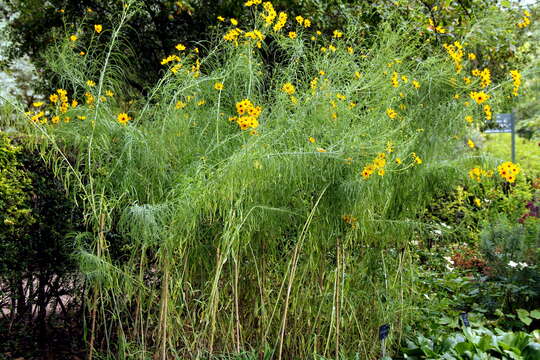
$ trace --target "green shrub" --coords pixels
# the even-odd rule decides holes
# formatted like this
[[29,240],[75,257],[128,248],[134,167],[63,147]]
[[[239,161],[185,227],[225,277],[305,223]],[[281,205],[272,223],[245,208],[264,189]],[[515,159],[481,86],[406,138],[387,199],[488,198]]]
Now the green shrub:
[[537,218],[530,218],[522,224],[508,221],[503,215],[493,221],[484,228],[480,235],[481,241],[481,248],[488,260],[494,267],[497,272],[509,267],[524,267],[519,265],[513,266],[507,264],[523,263],[533,266],[540,264],[540,254],[538,250],[540,247],[540,220]]
[[[24,117],[27,128],[70,190],[79,199],[90,231],[79,237],[78,262],[92,289],[87,297],[90,357],[99,342],[108,356],[197,357],[272,349],[276,358],[306,358],[319,355],[376,357],[380,347],[373,340],[380,325],[389,322],[393,330],[387,345],[397,348],[405,326],[413,321],[411,310],[418,298],[411,242],[430,227],[418,220],[419,214],[439,191],[449,192],[465,174],[464,165],[475,153],[465,146],[470,129],[463,118],[484,111],[468,97],[472,90],[481,90],[478,78],[469,83],[456,77],[455,64],[469,71],[477,64],[464,59],[459,65],[411,35],[417,24],[394,28],[385,23],[374,34],[373,43],[357,43],[359,28],[353,24],[329,37],[294,24],[281,31],[264,25],[260,15],[242,33],[227,25],[228,40],[216,39],[207,56],[201,56],[198,49],[179,46],[164,61],[164,75],[146,97],[131,101],[122,93],[128,60],[119,35],[133,9],[128,2],[111,33],[111,43],[80,57],[81,44],[67,34],[46,54],[51,68],[71,92],[56,88],[45,104],[36,104]],[[504,105],[506,89],[493,85],[488,90],[492,106]],[[267,54],[279,54],[280,61],[266,62]],[[252,112],[250,120],[242,117],[247,107]]]
[[[25,356],[44,356],[49,343],[52,324],[56,319],[61,318],[64,331],[69,333],[72,324],[80,324],[80,321],[70,321],[71,313],[80,303],[80,282],[72,255],[74,244],[69,235],[72,231],[80,230],[80,215],[66,196],[63,186],[56,180],[37,152],[29,150],[25,145],[24,137],[17,137],[13,132],[9,138],[4,132],[0,131],[0,303],[3,316],[0,320],[0,353],[10,353]],[[61,309],[61,317],[53,311],[57,307]]]

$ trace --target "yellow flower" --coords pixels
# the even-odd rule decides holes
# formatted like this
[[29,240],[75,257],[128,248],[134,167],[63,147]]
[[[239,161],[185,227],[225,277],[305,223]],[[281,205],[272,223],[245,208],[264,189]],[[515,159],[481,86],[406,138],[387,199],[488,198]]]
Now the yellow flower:
[[105,96],[112,97],[114,96],[114,93],[110,90],[106,90],[105,94],[107,95]]
[[44,105],[44,102],[33,102],[32,106],[38,108]]
[[31,121],[36,122],[38,122],[40,118],[44,116],[46,114],[42,111],[38,113],[31,117]]
[[483,92],[471,92],[470,95],[471,98],[476,101],[477,104],[481,104],[490,98],[491,97],[487,94]]
[[344,35],[343,34],[342,32],[338,30],[334,30],[333,35],[334,38],[340,38]]
[[417,89],[420,88],[420,84],[417,80],[413,80],[412,82],[413,86]]
[[488,176],[487,172],[478,167],[474,167],[468,172],[468,176],[472,179],[478,181],[476,182],[481,182],[481,177],[484,176]]
[[295,18],[297,22],[301,25],[303,24],[304,20],[305,19],[301,16],[298,16]]
[[422,164],[423,161],[422,160],[414,151],[411,155],[413,159],[415,164]]
[[491,84],[491,74],[489,69],[487,68],[485,68],[480,74],[481,81],[480,85],[483,89]]
[[94,28],[95,32],[99,34],[99,32],[100,34],[102,30],[102,26],[103,25],[98,24],[94,25]]
[[58,116],[54,116],[51,118],[51,122],[54,124],[58,124],[60,121],[60,117]]
[[221,16],[218,16],[217,19],[218,21],[223,22],[225,21],[225,18]]
[[178,51],[182,51],[186,50],[186,49],[185,45],[184,45],[180,43],[175,46],[175,47]]
[[398,156],[395,160],[396,164],[398,164],[398,165],[402,163],[402,161]]
[[309,137],[308,140],[310,143],[315,143],[316,141],[314,137]]
[[392,119],[396,118],[397,116],[397,112],[394,110],[390,108],[389,107],[386,111],[387,116],[391,118]]
[[118,122],[123,125],[126,125],[131,118],[125,113],[120,113],[119,115],[118,113],[117,120]]
[[93,104],[95,100],[93,95],[91,93],[87,92],[83,95],[86,97],[86,104],[91,105]]
[[492,115],[491,106],[487,104],[483,106],[483,108],[486,118],[488,121],[492,119]]
[[470,116],[466,116],[465,118],[466,122],[470,124],[473,123],[474,120],[472,116],[468,115]]
[[435,28],[436,32],[443,34],[446,33],[446,28],[445,30],[442,26],[438,26]]
[[249,7],[250,7],[254,5],[260,5],[262,1],[263,0],[249,0],[245,2],[244,6]]
[[472,60],[476,60],[477,57],[476,56],[474,53],[469,53],[468,55],[468,59],[472,61]]
[[216,82],[214,85],[214,89],[220,91],[221,91],[225,88],[224,87],[223,83],[219,82]]
[[70,38],[71,41],[74,42],[79,38],[75,35],[71,35]]
[[273,28],[274,31],[277,32],[281,30],[285,25],[287,20],[287,14],[283,12],[280,12],[276,23]]
[[511,183],[515,182],[516,178],[516,176],[520,173],[520,169],[518,165],[511,162],[504,162],[504,163],[498,166],[497,169],[499,173],[499,175],[510,183]]
[[318,148],[316,149],[317,151],[323,153],[328,151],[323,148]]
[[368,179],[371,176],[375,169],[373,165],[371,164],[367,165],[366,165],[362,171],[361,174],[364,179]]
[[67,112],[69,108],[69,104],[67,102],[63,102],[60,107],[60,111],[61,113],[65,113]]
[[90,87],[94,87],[96,84],[95,82],[91,80],[87,80],[86,84]]
[[238,25],[238,21],[234,18],[231,18],[230,21],[233,26],[237,26]]
[[306,28],[312,27],[311,26],[311,20],[307,19],[304,19],[304,24],[302,25]]
[[479,198],[475,197],[474,201],[475,205],[479,207],[481,206],[481,202]]
[[468,147],[472,148],[471,149],[475,148],[475,144],[470,138],[467,142]]
[[513,80],[513,90],[512,92],[514,96],[518,96],[518,91],[521,84],[521,74],[517,71],[519,70],[512,70],[511,69],[510,74]]
[[53,103],[59,102],[58,101],[59,98],[57,94],[52,94],[49,96],[49,100]]
[[84,51],[80,51],[79,55],[82,56],[84,56],[86,53]]
[[297,36],[296,32],[289,32],[288,36],[290,37],[288,38],[295,39]]
[[295,93],[295,86],[290,83],[285,83],[282,87],[282,91],[288,94],[289,95],[291,95]]

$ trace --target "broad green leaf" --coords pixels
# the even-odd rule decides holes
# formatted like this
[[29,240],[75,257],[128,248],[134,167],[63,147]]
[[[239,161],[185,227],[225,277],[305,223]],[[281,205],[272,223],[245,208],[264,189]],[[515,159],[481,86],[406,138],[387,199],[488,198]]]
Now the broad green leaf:
[[538,309],[531,311],[529,315],[531,317],[538,320],[539,318],[540,320],[540,310]]
[[529,316],[529,312],[523,309],[518,309],[517,312],[518,317],[524,324],[528,326],[529,325],[532,323],[532,319]]

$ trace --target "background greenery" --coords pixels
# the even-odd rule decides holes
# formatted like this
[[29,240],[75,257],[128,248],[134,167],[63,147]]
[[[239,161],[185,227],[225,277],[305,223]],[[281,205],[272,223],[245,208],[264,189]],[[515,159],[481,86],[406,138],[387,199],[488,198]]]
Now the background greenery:
[[[462,356],[473,349],[478,356],[510,347],[519,357],[537,341],[535,309],[538,303],[538,198],[533,151],[524,158],[523,171],[514,185],[495,177],[479,184],[466,177],[472,166],[494,169],[506,155],[496,153],[489,138],[485,146],[494,156],[465,144],[478,133],[463,120],[470,113],[481,119],[482,107],[466,105],[469,92],[479,87],[459,80],[441,44],[459,41],[478,58],[464,61],[465,72],[488,66],[493,72],[490,104],[500,113],[534,99],[534,85],[521,97],[512,99],[508,70],[518,68],[526,80],[534,79],[535,30],[517,28],[523,9],[509,5],[502,9],[487,1],[447,2],[275,2],[276,8],[289,11],[290,22],[281,34],[270,33],[240,2],[130,2],[128,8],[109,2],[64,2],[10,1],[4,11],[21,13],[10,25],[14,44],[12,56],[28,52],[41,73],[42,98],[60,86],[81,104],[61,114],[53,103],[46,100],[47,122],[29,121],[37,108],[21,103],[3,107],[2,127],[16,127],[24,136],[22,151],[5,144],[4,205],[18,221],[6,222],[1,244],[9,256],[0,264],[20,277],[45,271],[51,276],[62,275],[84,288],[70,287],[84,299],[80,327],[89,357],[146,358],[233,356],[291,358],[378,358],[377,327],[388,322],[392,329],[386,345],[396,355],[402,345],[410,356]],[[253,41],[236,46],[221,39],[232,26],[214,21],[218,15],[238,17],[241,27],[269,32],[260,49]],[[252,136],[227,120],[244,97],[263,107],[257,134]],[[159,63],[182,40],[189,48],[181,60],[184,70],[174,73]],[[360,172],[383,152],[386,158],[385,175],[362,179]],[[462,340],[457,315],[463,311],[474,312],[475,330]],[[33,210],[28,199],[34,188],[45,190],[47,196]],[[43,270],[33,258],[43,252],[59,266]],[[314,20],[312,30],[294,26],[297,13]],[[62,194],[64,187],[83,214],[79,217]],[[393,71],[406,76],[395,89],[390,83]],[[293,98],[281,90],[287,81],[297,87]],[[115,120],[124,112],[133,118],[124,126]],[[84,279],[72,280],[73,259]],[[509,267],[508,261],[527,262],[526,269]],[[444,34],[429,27],[429,19],[447,30]],[[336,27],[345,31],[344,39],[331,38]],[[40,234],[30,227],[35,221],[46,225]],[[23,168],[25,156],[41,164]],[[27,250],[29,264],[14,262]],[[461,353],[455,353],[446,345],[460,342]],[[396,120],[386,116],[390,107],[398,111]],[[95,23],[104,24],[100,35],[92,30]],[[62,116],[59,124],[50,123],[54,114]],[[214,89],[215,82],[224,82],[224,91]],[[85,92],[92,95],[94,103],[85,102]],[[320,28],[324,36],[309,39]],[[411,85],[413,78],[421,83],[418,89]],[[447,335],[448,323],[457,334]],[[286,36],[295,29],[297,39]],[[423,160],[418,165],[412,152]],[[77,42],[68,40],[76,32]]]

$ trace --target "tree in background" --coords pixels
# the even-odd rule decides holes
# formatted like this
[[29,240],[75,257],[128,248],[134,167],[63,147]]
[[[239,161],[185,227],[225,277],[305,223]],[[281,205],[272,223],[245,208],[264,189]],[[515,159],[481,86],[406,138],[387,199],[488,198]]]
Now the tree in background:
[[[292,18],[300,14],[312,20],[313,27],[328,32],[345,27],[347,23],[355,23],[361,30],[358,42],[373,41],[374,29],[383,20],[398,24],[403,21],[414,21],[417,25],[417,35],[435,47],[454,40],[469,31],[475,23],[477,27],[468,40],[476,52],[478,67],[489,67],[497,78],[508,74],[508,67],[523,64],[517,56],[517,50],[526,38],[531,36],[523,25],[526,17],[530,21],[535,15],[525,16],[521,7],[515,3],[503,0],[499,6],[490,0],[405,0],[399,1],[377,0],[331,0],[327,1],[311,0],[274,1],[275,9],[287,11]],[[177,43],[198,44],[202,52],[210,46],[209,42],[219,23],[216,17],[221,16],[228,22],[231,17],[243,22],[252,19],[253,13],[244,10],[244,2],[236,0],[188,0],[184,1],[140,0],[138,13],[130,19],[123,36],[126,50],[134,61],[126,79],[129,85],[142,94],[159,79],[162,69],[161,60]],[[9,26],[13,44],[7,59],[11,60],[27,54],[39,70],[45,69],[43,55],[56,38],[81,30],[80,25],[85,23],[90,31],[93,25],[101,25],[104,30],[102,36],[91,40],[105,44],[110,40],[112,23],[123,3],[100,0],[55,0],[49,1],[27,0],[4,0],[1,12],[4,17],[10,19]],[[50,73],[42,75],[42,88],[54,88],[59,80]],[[90,46],[90,37],[79,36],[80,45],[77,50]],[[534,51],[532,47],[526,51]]]

